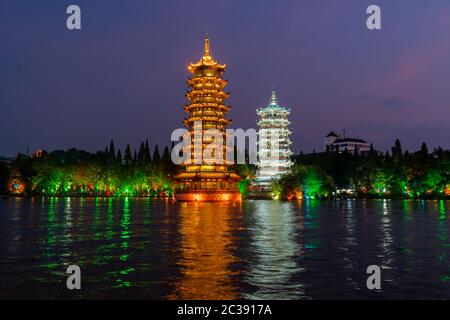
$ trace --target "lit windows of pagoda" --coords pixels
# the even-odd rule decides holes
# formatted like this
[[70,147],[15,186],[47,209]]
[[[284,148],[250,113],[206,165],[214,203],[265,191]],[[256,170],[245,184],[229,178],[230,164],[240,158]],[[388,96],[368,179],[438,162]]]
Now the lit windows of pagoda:
[[278,103],[275,91],[272,91],[271,97],[268,105],[257,110],[258,120],[258,150],[257,175],[254,182],[255,186],[263,190],[270,191],[272,182],[276,181],[283,175],[289,172],[290,168],[293,164],[291,160],[292,152],[290,148],[292,143],[289,138],[291,132],[288,127],[290,123],[288,117],[290,113],[290,109],[280,106]]
[[[230,107],[225,104],[225,100],[230,96],[224,91],[227,81],[221,78],[227,66],[222,65],[213,59],[210,49],[210,43],[207,37],[204,44],[204,54],[197,63],[191,63],[187,69],[192,75],[187,83],[190,88],[186,96],[189,103],[183,108],[187,115],[183,122],[191,136],[191,162],[185,165],[184,172],[175,176],[176,187],[175,198],[181,201],[233,201],[240,200],[240,193],[238,188],[239,176],[229,170],[230,165],[226,160],[226,128],[231,122],[225,115],[230,111]],[[204,134],[207,129],[217,129],[223,137],[223,151],[220,163],[216,162],[210,163],[204,157],[204,150],[211,141],[211,137]],[[201,123],[202,135],[198,136],[194,135],[195,124]],[[197,154],[194,145],[201,141],[201,155]],[[195,159],[200,156],[201,163],[196,163]]]

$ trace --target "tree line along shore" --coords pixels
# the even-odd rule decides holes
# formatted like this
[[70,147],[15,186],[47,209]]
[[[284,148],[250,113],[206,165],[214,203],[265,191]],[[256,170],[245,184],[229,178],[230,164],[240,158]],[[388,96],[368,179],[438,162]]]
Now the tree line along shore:
[[[142,142],[137,150],[132,151],[129,144],[124,151],[117,150],[112,141],[105,149],[92,153],[76,149],[49,152],[41,151],[30,156],[21,154],[11,161],[0,161],[0,195],[9,196],[129,196],[172,197],[175,188],[172,176],[181,169],[172,163],[170,155],[170,147],[165,147],[161,153],[157,145],[151,152],[148,141]],[[394,146],[383,155],[372,149],[364,154],[356,153],[327,151],[319,153],[300,154],[293,157],[294,163],[289,173],[273,183],[271,193],[274,199],[290,200],[308,198],[332,198],[336,197],[450,199],[450,152],[440,148],[431,153],[424,143],[419,150],[414,152],[403,151],[400,141],[396,140]],[[248,197],[253,190],[252,181],[256,173],[256,165],[238,164],[231,168],[241,177],[240,190],[243,197]]]

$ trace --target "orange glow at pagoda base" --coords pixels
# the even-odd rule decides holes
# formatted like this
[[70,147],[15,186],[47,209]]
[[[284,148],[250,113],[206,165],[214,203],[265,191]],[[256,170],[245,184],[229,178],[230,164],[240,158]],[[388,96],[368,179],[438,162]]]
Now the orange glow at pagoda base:
[[446,196],[450,196],[450,185],[449,186],[448,184],[444,190],[444,195]]
[[[238,263],[239,259],[234,252],[232,239],[229,235],[232,230],[241,230],[243,218],[242,211],[235,211],[232,206],[225,203],[215,203],[200,202],[189,205],[179,205],[179,230],[181,237],[179,266],[181,266],[181,274],[174,279],[172,292],[165,298],[173,300],[187,299],[191,300],[202,299],[225,300],[239,299],[239,294],[236,289],[233,277],[226,276],[230,269]],[[240,271],[235,271],[233,275],[239,275]]]
[[199,191],[195,191],[195,193],[187,192],[184,193],[180,192],[175,194],[175,200],[183,202],[240,202],[242,199],[240,192],[221,191],[206,191],[205,192]]
[[297,190],[294,190],[294,191],[288,194],[287,196],[287,200],[301,200],[303,199],[303,195],[301,191]]

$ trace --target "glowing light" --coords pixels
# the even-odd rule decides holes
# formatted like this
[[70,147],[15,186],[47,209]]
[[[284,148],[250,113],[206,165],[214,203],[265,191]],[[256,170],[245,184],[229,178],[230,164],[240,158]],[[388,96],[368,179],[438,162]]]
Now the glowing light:
[[448,184],[444,190],[444,195],[449,196],[450,196],[450,183],[449,186]]
[[240,195],[238,187],[239,176],[229,172],[229,166],[233,164],[227,164],[226,151],[217,162],[206,155],[200,144],[210,139],[206,131],[213,128],[219,130],[221,134],[226,135],[226,128],[232,121],[226,119],[226,114],[230,111],[230,107],[226,106],[225,102],[229,94],[224,91],[228,81],[221,79],[227,65],[222,65],[213,59],[211,52],[209,39],[206,37],[204,45],[204,54],[197,63],[191,63],[188,68],[192,76],[188,81],[190,89],[186,95],[189,102],[184,108],[188,116],[184,123],[192,137],[191,144],[192,156],[196,161],[186,164],[185,172],[178,174],[174,177],[176,186],[175,199],[181,201],[236,201]]
[[257,110],[258,118],[258,158],[259,160],[257,164],[258,172],[254,182],[256,186],[262,189],[270,189],[273,182],[279,180],[283,175],[288,173],[293,164],[291,160],[292,152],[289,146],[293,143],[288,139],[291,132],[288,128],[290,123],[288,117],[290,113],[290,109],[279,106],[277,100],[275,91],[273,90],[269,104],[265,107]]

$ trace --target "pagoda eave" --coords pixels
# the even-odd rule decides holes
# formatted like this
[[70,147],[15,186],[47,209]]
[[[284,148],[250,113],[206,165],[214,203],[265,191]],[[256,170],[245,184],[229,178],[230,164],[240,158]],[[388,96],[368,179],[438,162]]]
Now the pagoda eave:
[[206,103],[204,104],[194,104],[186,105],[184,106],[184,110],[185,112],[189,112],[194,109],[201,108],[209,108],[218,109],[225,112],[229,112],[231,109],[230,107],[223,105],[218,105],[213,103],[211,104]]
[[202,121],[217,122],[226,125],[231,124],[231,120],[226,119],[222,118],[212,117],[214,118],[204,117],[192,117],[188,118],[185,118],[183,122],[186,124],[192,123],[198,121]]

